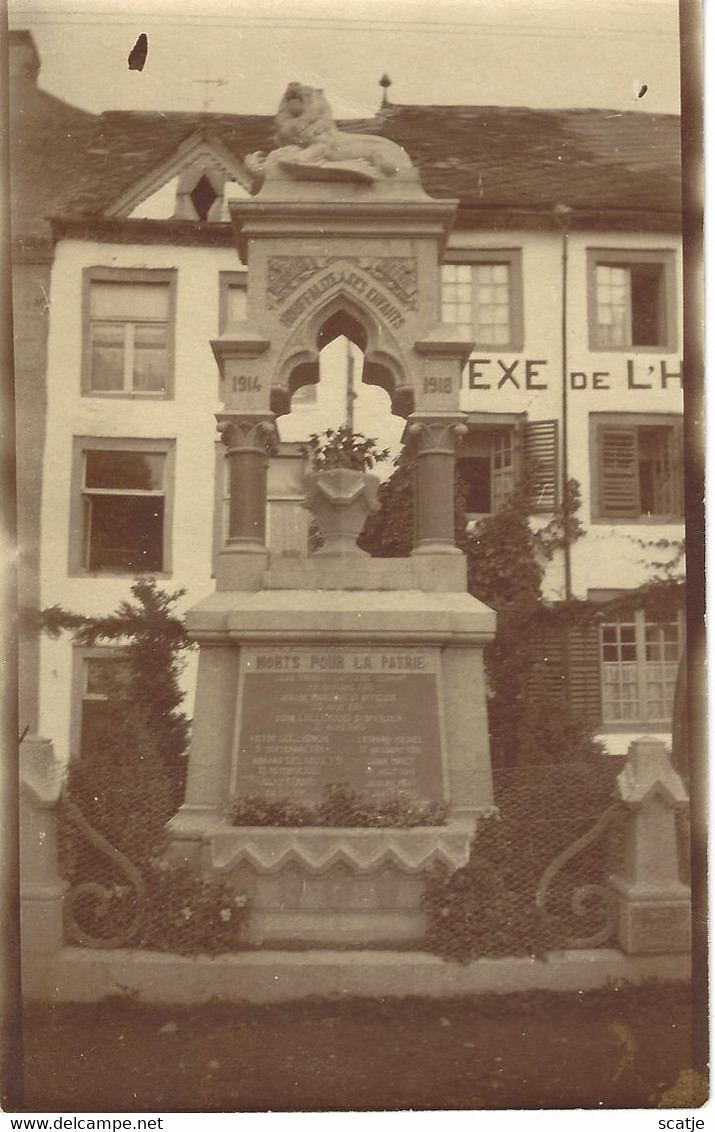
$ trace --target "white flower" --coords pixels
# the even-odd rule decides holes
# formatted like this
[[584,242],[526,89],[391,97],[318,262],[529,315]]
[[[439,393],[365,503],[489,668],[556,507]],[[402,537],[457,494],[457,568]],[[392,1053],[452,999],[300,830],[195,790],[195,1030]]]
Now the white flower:
[[238,895],[234,899],[234,903],[237,907],[242,908],[246,906],[247,900],[247,896],[242,894]]
[[188,907],[184,907],[181,911],[181,915],[184,920],[188,921],[192,916],[192,912]]
[[231,909],[225,908],[221,910],[220,915],[221,920],[225,923],[229,921],[231,917]]

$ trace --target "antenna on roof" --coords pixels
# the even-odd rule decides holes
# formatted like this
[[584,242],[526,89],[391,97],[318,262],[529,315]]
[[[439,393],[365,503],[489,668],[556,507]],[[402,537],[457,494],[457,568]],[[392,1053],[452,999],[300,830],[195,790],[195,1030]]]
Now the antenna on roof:
[[203,84],[206,88],[203,101],[202,112],[207,112],[209,107],[210,95],[209,86],[213,85],[217,87],[229,84],[229,80],[221,79],[202,79],[198,80],[191,80],[195,83]]
[[383,96],[381,106],[383,108],[389,106],[388,93],[388,89],[393,84],[386,72],[379,81],[379,85],[383,88]]

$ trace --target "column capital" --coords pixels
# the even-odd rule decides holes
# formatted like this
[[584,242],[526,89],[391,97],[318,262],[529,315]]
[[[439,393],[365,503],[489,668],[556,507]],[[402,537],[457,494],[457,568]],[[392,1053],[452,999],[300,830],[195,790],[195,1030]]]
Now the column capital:
[[458,443],[467,432],[466,414],[451,412],[435,413],[430,414],[414,413],[409,416],[403,439],[417,456],[428,452],[454,455]]
[[224,412],[216,415],[218,431],[224,444],[230,450],[252,450],[270,454],[276,449],[278,435],[273,413]]

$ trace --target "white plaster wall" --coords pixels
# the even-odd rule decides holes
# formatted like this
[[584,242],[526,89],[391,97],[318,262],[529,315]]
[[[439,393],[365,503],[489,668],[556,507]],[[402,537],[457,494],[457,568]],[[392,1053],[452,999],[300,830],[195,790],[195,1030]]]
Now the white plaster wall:
[[[480,374],[474,374],[472,384],[489,384],[489,390],[471,389],[468,367],[463,374],[461,409],[467,412],[527,413],[531,420],[545,420],[560,416],[561,392],[561,345],[560,294],[561,290],[560,243],[557,234],[525,232],[472,233],[468,236],[460,232],[450,240],[450,247],[473,247],[485,249],[522,249],[524,340],[523,348],[519,352],[500,348],[489,351],[482,346],[472,354],[472,359],[486,359],[488,364],[471,367]],[[546,385],[546,389],[527,389],[526,361],[531,361],[531,386]],[[519,387],[504,373],[515,362],[513,376]]]
[[[239,268],[236,250],[220,248],[129,246],[63,240],[57,246],[52,279],[52,311],[48,348],[48,422],[42,507],[41,602],[44,607],[56,604],[87,614],[110,614],[129,593],[133,575],[68,576],[70,504],[73,436],[166,438],[175,440],[175,482],[172,531],[172,575],[159,581],[166,590],[187,589],[177,609],[181,612],[212,590],[211,555],[213,525],[215,414],[218,410],[218,370],[208,341],[218,335],[219,271]],[[96,265],[124,268],[176,268],[175,399],[152,401],[81,396],[82,307],[82,271]],[[70,720],[71,644],[66,635],[58,641],[42,640],[40,729],[55,741],[58,758],[67,758]],[[184,680],[187,691],[194,688],[194,661],[189,662]],[[191,715],[191,697],[185,706]]]
[[[582,500],[580,517],[587,534],[572,547],[572,584],[574,595],[585,598],[588,588],[634,588],[653,575],[653,562],[670,560],[674,551],[641,544],[666,540],[673,544],[682,538],[683,524],[622,523],[612,524],[591,521],[592,506],[589,443],[589,414],[594,412],[683,413],[681,383],[671,378],[662,389],[661,361],[669,374],[681,369],[682,339],[682,273],[679,241],[671,235],[574,232],[568,236],[567,371],[569,476],[579,481]],[[471,358],[491,359],[479,368],[481,376],[472,380],[492,386],[488,391],[471,389],[467,370],[463,376],[461,409],[468,412],[528,413],[529,420],[562,419],[562,240],[560,231],[545,232],[456,233],[449,247],[496,248],[522,248],[524,311],[524,346],[520,352],[478,350]],[[588,248],[676,252],[677,340],[672,352],[592,351],[589,347],[587,292],[587,252]],[[565,597],[563,554],[557,554],[546,570],[543,594],[553,600]],[[545,391],[526,389],[526,361],[545,360],[531,384],[547,384]],[[502,382],[505,368],[518,361],[513,373],[519,384],[518,390],[510,378]],[[627,359],[634,361],[632,384],[650,388],[629,388]],[[588,374],[588,389],[577,389],[584,379],[571,377],[571,373]]]
[[[129,592],[132,576],[68,577],[69,517],[73,436],[172,438],[176,445],[171,577],[161,580],[166,589],[186,588],[180,612],[211,591],[215,417],[219,408],[217,368],[208,341],[218,333],[219,272],[240,267],[234,249],[113,245],[69,240],[58,243],[51,286],[52,306],[48,347],[46,471],[42,499],[41,602],[92,614],[110,613]],[[665,355],[591,352],[588,347],[586,248],[591,247],[653,250],[679,247],[673,237],[575,233],[569,237],[568,371],[609,373],[599,389],[568,391],[570,474],[580,482],[583,501],[581,517],[588,534],[572,548],[573,592],[582,597],[589,588],[633,588],[648,577],[658,553],[638,542],[681,538],[681,526],[591,524],[588,416],[593,411],[681,413],[683,396],[675,380],[660,389],[659,364],[664,361],[669,372],[679,369],[682,335],[679,328],[677,351]],[[176,268],[175,399],[155,402],[81,397],[82,274],[84,267]],[[457,233],[452,246],[523,248],[524,348],[517,354],[479,350],[478,357],[493,359],[483,370],[489,391],[470,389],[464,378],[461,409],[470,412],[527,412],[531,420],[561,417],[561,236],[556,233]],[[66,637],[56,642],[42,639],[40,729],[54,740],[59,757],[67,758],[70,719],[71,645]],[[313,432],[346,420],[344,342],[340,340],[325,350],[317,403],[297,409],[279,422],[281,438],[302,440]],[[361,355],[356,351],[355,426],[397,453],[404,421],[391,415],[385,391],[360,384]],[[545,595],[563,597],[563,564],[559,557],[547,569]],[[545,390],[526,390],[526,360],[541,363],[531,381],[548,386]],[[634,357],[636,381],[651,389],[627,389],[626,359]],[[194,662],[186,670],[187,710],[191,715]],[[514,367],[519,389],[509,379],[498,387],[504,371],[497,361]],[[677,293],[681,294],[680,268],[677,264]]]
[[[578,233],[570,236],[569,245],[568,371],[587,372],[591,389],[568,389],[569,472],[581,484],[582,506],[581,516],[588,533],[572,549],[573,590],[577,596],[585,596],[588,588],[635,588],[653,575],[653,562],[672,559],[672,550],[661,551],[641,544],[664,539],[673,543],[682,538],[683,524],[656,524],[646,521],[631,524],[592,522],[592,494],[596,487],[591,481],[589,463],[589,414],[596,412],[682,414],[683,400],[680,380],[668,380],[664,389],[661,382],[661,362],[669,374],[682,370],[682,272],[678,241],[671,236],[622,234],[594,235]],[[586,276],[587,248],[635,250],[674,250],[676,254],[677,338],[673,351],[589,351],[588,346],[588,322]],[[644,388],[629,388],[627,362],[633,361],[633,384]],[[599,388],[593,388],[593,372],[603,373]]]

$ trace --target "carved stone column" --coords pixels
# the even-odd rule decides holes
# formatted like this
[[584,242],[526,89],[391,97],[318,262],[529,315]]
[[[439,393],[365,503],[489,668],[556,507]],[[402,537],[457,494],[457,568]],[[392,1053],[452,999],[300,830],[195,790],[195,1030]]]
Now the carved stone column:
[[226,549],[247,552],[263,552],[265,548],[267,466],[267,458],[276,441],[277,433],[272,413],[226,412],[217,415],[218,429],[227,450],[226,457],[229,467],[229,511],[225,545]]
[[688,806],[688,796],[683,782],[672,766],[668,750],[663,742],[646,737],[630,743],[627,763],[617,779],[617,793],[630,812],[624,869],[610,881],[618,895],[620,907],[619,937],[622,949],[629,954],[660,953],[686,951],[690,949],[690,888],[681,880],[679,864],[676,813]]
[[454,515],[454,475],[456,446],[460,438],[466,433],[465,414],[452,412],[436,413],[428,415],[412,414],[408,421],[405,437],[416,457],[415,476],[415,546],[412,554],[443,553],[461,553],[455,546]]
[[49,955],[59,950],[63,944],[62,899],[69,886],[58,872],[57,837],[57,812],[65,770],[54,757],[52,741],[36,736],[27,736],[22,742],[20,754],[20,880],[22,947],[26,956],[37,954]]

